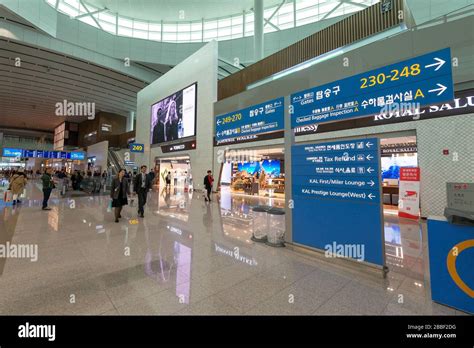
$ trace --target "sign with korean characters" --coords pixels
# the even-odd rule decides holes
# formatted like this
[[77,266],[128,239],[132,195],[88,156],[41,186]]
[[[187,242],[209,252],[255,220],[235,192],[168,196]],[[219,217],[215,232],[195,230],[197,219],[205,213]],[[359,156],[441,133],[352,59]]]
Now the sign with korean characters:
[[454,99],[451,65],[451,58],[450,47],[441,50],[426,54],[397,63],[320,86],[308,89],[291,95],[292,114],[291,119],[292,128],[377,114],[384,110],[388,113],[392,113],[402,109],[418,109],[424,106]]
[[262,140],[258,138],[261,134],[276,133],[278,136],[283,137],[284,122],[284,98],[280,97],[255,105],[239,110],[222,115],[216,116],[215,125],[216,132],[215,137],[217,145],[229,143],[233,143],[242,142],[248,139],[255,140]]
[[[363,257],[359,255],[358,260],[382,266],[384,265],[382,225],[382,210],[379,156],[379,140],[375,138],[363,138],[349,141],[342,141],[293,146],[291,159],[292,175],[292,198],[294,202],[293,217],[293,238],[294,242],[311,247],[324,250],[329,246],[336,245],[346,247],[358,246],[363,252]],[[346,255],[350,258],[357,258],[352,255]]]
[[401,167],[400,170],[399,199],[399,210],[398,215],[401,217],[418,220],[419,219],[420,209],[420,168],[416,167]]

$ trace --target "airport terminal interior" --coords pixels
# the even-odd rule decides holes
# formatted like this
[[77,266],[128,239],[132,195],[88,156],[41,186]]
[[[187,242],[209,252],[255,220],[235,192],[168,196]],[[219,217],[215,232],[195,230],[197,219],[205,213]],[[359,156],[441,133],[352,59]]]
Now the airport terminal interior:
[[199,0],[0,0],[0,315],[212,315],[391,316],[418,315],[473,316],[474,310],[474,0]]

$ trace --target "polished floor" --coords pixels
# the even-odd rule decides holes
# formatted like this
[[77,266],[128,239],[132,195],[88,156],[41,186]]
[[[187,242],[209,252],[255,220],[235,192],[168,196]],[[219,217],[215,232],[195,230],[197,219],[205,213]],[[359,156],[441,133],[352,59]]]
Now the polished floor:
[[0,245],[38,245],[38,260],[34,262],[27,258],[0,258],[0,314],[13,315],[27,314],[40,315],[54,314],[131,315],[208,315],[212,314],[233,315],[408,315],[421,314],[460,315],[464,313],[432,302],[430,296],[425,227],[415,222],[399,221],[393,211],[386,211],[385,227],[387,263],[390,271],[385,279],[380,274],[342,261],[337,262],[288,248],[274,248],[250,241],[253,227],[250,205],[260,204],[283,205],[284,200],[233,195],[225,191],[210,204],[205,203],[201,194],[162,190],[150,193],[144,219],[137,217],[136,201],[123,209],[121,223],[115,223],[107,196],[58,198],[56,191],[50,201],[51,211],[41,211],[41,192],[37,183],[30,182],[23,204],[17,207],[0,207]]

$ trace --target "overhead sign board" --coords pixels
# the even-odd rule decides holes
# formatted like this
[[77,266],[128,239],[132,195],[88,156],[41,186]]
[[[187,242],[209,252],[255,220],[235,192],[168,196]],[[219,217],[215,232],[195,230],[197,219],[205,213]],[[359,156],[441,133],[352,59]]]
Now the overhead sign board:
[[129,146],[131,152],[144,153],[144,144],[135,143],[131,143]]
[[12,148],[3,148],[2,153],[2,157],[22,157],[22,149]]
[[284,97],[269,100],[269,101],[225,114],[216,116],[215,121],[215,128],[216,130],[215,137],[217,145],[229,143],[234,143],[244,141],[248,138],[254,140],[260,140],[259,136],[263,134],[274,133],[278,133],[278,136],[283,136],[284,122]]
[[85,158],[85,153],[83,152],[71,152],[70,155],[70,159],[73,160],[84,160]]
[[319,249],[326,249],[328,245],[357,246],[364,250],[363,260],[350,254],[345,256],[381,266],[384,266],[382,223],[382,204],[381,195],[379,153],[380,149],[379,140],[375,138],[365,139],[293,146],[291,159],[292,173],[292,197],[294,202],[293,217],[293,240],[297,243]]
[[395,111],[388,113],[382,113],[358,118],[343,120],[339,122],[334,122],[299,126],[294,129],[295,135],[302,135],[319,133],[323,133],[342,130],[368,127],[406,122],[420,121],[437,118],[454,116],[464,114],[474,113],[474,89],[459,91],[455,92],[455,99],[442,103],[428,105],[418,110],[414,110],[408,109]]
[[305,90],[291,95],[292,114],[291,121],[292,128],[342,120],[369,115],[378,114],[383,110],[390,112],[402,108],[415,109],[427,105],[454,99],[451,65],[451,58],[450,49],[446,48],[377,69],[323,85]]
[[3,148],[2,153],[2,157],[14,157],[33,158],[56,159],[61,159],[84,160],[85,158],[85,152],[74,152],[58,151],[36,150],[31,150],[8,148]]

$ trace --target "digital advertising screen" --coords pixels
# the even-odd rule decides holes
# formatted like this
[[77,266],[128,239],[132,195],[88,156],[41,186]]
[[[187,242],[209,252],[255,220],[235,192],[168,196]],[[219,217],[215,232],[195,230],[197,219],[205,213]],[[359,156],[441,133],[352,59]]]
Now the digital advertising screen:
[[238,166],[238,172],[246,171],[249,175],[253,175],[257,173],[261,173],[263,168],[266,175],[273,176],[280,176],[280,170],[281,166],[280,164],[280,160],[264,160],[259,162],[255,162],[239,163]]
[[84,160],[85,158],[85,153],[83,152],[71,152],[70,155],[70,159],[73,160]]
[[196,130],[197,82],[159,101],[151,106],[151,121],[150,144],[156,144],[164,143],[188,137],[195,136]]
[[417,158],[417,154],[411,154],[406,156],[405,155],[395,156],[382,156],[381,161],[382,179],[400,179],[400,167],[417,167],[418,163]]
[[2,156],[5,157],[22,157],[23,151],[22,149],[10,148],[3,148],[2,152]]

